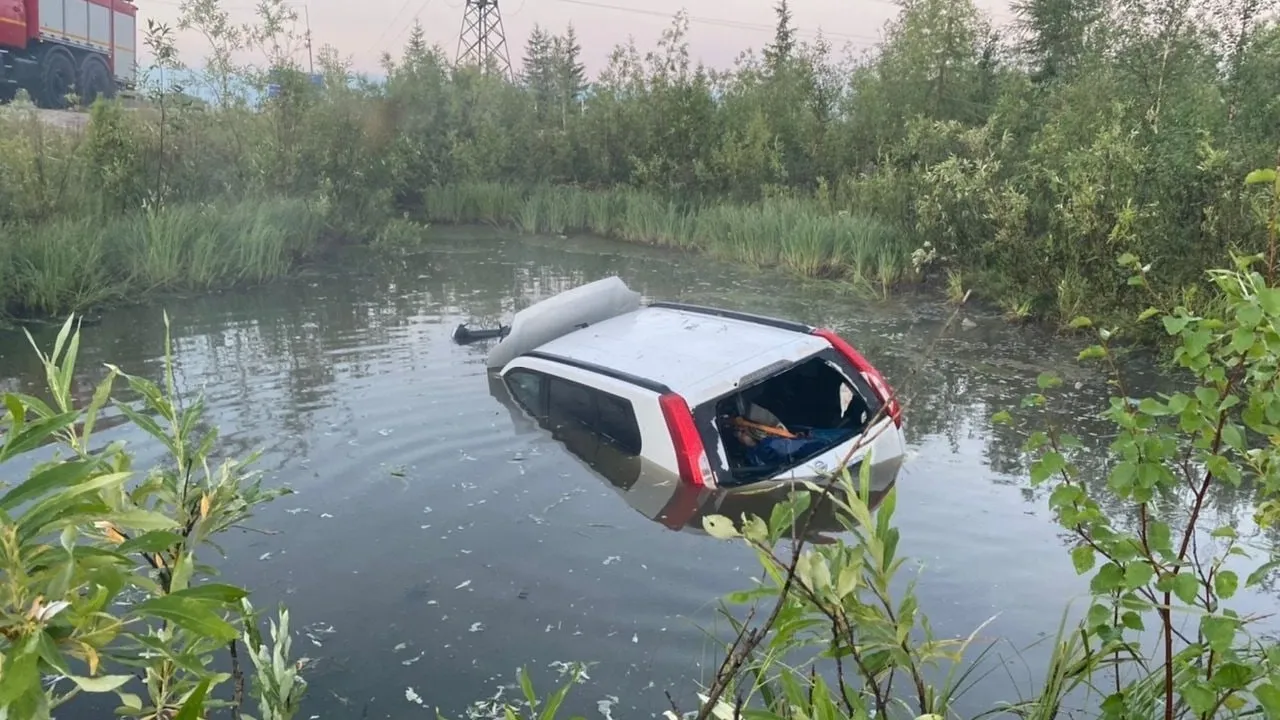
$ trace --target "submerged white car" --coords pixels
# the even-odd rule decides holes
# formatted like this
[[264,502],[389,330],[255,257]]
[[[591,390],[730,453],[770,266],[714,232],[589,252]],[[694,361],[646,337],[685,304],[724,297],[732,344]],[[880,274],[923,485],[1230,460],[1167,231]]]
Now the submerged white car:
[[662,302],[645,303],[618,278],[610,277],[564,292],[516,313],[509,328],[477,334],[460,325],[454,337],[502,336],[487,358],[523,411],[564,435],[588,433],[649,469],[674,474],[682,483],[701,488],[740,488],[818,480],[846,464],[854,474],[870,455],[873,489],[885,489],[895,481],[905,455],[901,407],[878,370],[836,333],[793,322],[721,309]]

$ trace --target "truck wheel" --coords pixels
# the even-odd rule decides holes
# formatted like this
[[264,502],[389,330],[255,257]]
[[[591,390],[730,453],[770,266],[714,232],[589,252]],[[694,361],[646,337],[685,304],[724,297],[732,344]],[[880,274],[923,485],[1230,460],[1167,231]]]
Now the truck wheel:
[[99,98],[109,99],[114,96],[114,84],[105,63],[98,56],[89,56],[84,59],[81,69],[78,86],[82,105],[86,107],[90,106]]
[[68,103],[66,96],[70,93],[76,81],[75,67],[70,54],[63,50],[55,48],[46,52],[41,65],[43,103],[45,107],[55,109],[64,109]]

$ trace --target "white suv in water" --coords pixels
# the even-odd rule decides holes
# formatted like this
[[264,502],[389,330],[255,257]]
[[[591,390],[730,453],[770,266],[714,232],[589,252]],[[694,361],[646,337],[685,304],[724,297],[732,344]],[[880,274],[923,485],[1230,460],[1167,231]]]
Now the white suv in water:
[[560,294],[519,312],[488,358],[521,408],[560,434],[588,434],[611,446],[611,450],[677,475],[682,482],[705,488],[729,488],[815,479],[837,470],[845,460],[854,473],[870,452],[874,488],[884,488],[895,480],[905,455],[901,408],[879,371],[835,333],[788,321],[720,309],[663,302],[645,304],[617,278],[607,278]]

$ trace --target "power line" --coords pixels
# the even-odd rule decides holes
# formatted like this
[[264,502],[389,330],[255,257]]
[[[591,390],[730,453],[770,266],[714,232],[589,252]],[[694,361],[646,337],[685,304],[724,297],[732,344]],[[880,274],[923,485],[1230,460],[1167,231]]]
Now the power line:
[[[773,32],[776,28],[770,25],[718,18],[694,16],[688,16],[688,22],[736,29]],[[588,0],[556,0],[559,2],[643,15],[666,18],[671,18],[673,13],[647,9],[616,5]],[[865,35],[820,31],[824,37],[850,40],[879,41],[881,38]],[[820,34],[818,32],[802,29],[796,31],[812,35]]]
[[[404,35],[413,25],[412,23],[405,23],[400,29],[389,41],[388,45],[399,42]],[[431,0],[423,0],[412,17],[413,22],[417,23],[422,13],[426,8],[430,4]]]
[[412,0],[404,0],[404,1],[398,11],[392,17],[378,38],[373,44],[372,49],[376,49],[382,42],[386,35],[394,25],[396,21],[409,6]]

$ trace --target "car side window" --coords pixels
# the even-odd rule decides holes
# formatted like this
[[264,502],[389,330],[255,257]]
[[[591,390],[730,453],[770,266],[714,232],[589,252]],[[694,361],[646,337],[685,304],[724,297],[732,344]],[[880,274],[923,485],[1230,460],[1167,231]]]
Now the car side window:
[[625,452],[637,456],[641,450],[641,441],[640,432],[631,401],[606,393],[600,392],[598,398],[599,430]]
[[576,423],[596,434],[607,439],[628,454],[638,455],[641,449],[640,429],[630,401],[603,391],[553,377],[548,380],[549,405],[547,414],[552,423],[559,425],[571,422]]
[[548,417],[555,423],[575,422],[593,430],[596,423],[596,409],[592,392],[584,386],[557,378],[550,378]]
[[532,415],[537,416],[542,413],[542,390],[546,380],[545,376],[540,373],[522,370],[516,370],[507,375],[508,386],[513,397],[523,408]]

